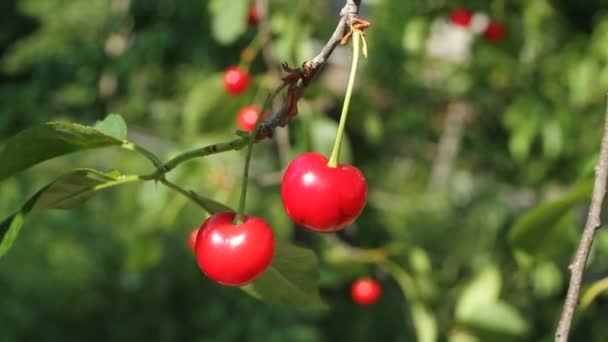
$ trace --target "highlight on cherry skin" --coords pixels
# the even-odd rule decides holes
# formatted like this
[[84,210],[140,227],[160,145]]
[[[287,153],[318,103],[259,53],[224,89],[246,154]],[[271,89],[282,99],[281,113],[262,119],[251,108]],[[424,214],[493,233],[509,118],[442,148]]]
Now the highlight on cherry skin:
[[382,289],[381,285],[377,280],[370,278],[361,278],[352,283],[351,289],[351,296],[354,302],[361,305],[370,305],[375,303],[379,301],[381,297],[382,293]]
[[365,205],[367,197],[367,183],[364,176],[359,169],[351,165],[345,164],[338,164],[336,168],[328,166],[328,159],[321,154],[314,152],[307,152],[294,159],[287,168],[282,179],[281,190],[282,202],[289,217],[296,223],[308,229],[318,232],[334,232],[344,228],[353,222],[361,213]]
[[271,263],[274,253],[275,239],[271,228],[263,219],[252,216],[244,216],[242,224],[234,224],[236,214],[232,212],[221,212],[211,216],[200,226],[195,246],[195,252],[198,265],[204,274],[212,280],[223,285],[232,286],[241,286],[253,281],[265,271]]
[[243,93],[247,89],[249,85],[251,80],[248,72],[245,70],[237,66],[227,68],[223,75],[224,87],[227,93],[233,95],[239,95]]
[[258,117],[261,111],[259,107],[255,105],[249,105],[244,107],[238,112],[237,117],[237,125],[240,129],[244,131],[251,132],[255,128]]

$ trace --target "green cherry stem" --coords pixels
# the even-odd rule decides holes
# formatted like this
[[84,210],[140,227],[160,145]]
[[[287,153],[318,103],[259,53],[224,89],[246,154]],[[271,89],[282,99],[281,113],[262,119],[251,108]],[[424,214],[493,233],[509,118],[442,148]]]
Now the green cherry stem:
[[254,130],[250,134],[244,168],[242,186],[237,213],[235,217],[234,224],[238,225],[243,223],[244,217],[244,213],[246,202],[246,198],[248,183],[248,179],[250,164],[254,142],[256,139],[259,129],[259,125],[262,120],[263,114],[270,106],[271,102],[281,90],[285,88],[286,84],[283,84],[270,94],[266,99],[258,117],[257,117]]
[[360,52],[361,30],[353,30],[352,41],[353,39],[353,57],[349,79],[343,105],[336,138],[331,156],[328,162],[328,166],[334,168],[338,166],[340,153],[344,131],[353,90]]

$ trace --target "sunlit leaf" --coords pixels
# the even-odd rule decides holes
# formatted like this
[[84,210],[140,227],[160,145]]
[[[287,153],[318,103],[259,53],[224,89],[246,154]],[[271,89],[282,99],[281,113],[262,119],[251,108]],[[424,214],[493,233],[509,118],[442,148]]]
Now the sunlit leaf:
[[499,270],[494,266],[488,266],[475,276],[473,280],[467,285],[460,296],[456,306],[456,318],[459,320],[465,320],[474,315],[478,308],[490,303],[497,301],[501,287],[501,278]]
[[127,137],[127,127],[125,122],[123,118],[118,114],[109,114],[105,119],[96,123],[94,127],[95,128],[104,134],[112,137],[118,140],[125,140]]
[[27,129],[6,140],[0,144],[0,181],[24,170],[36,164],[52,158],[78,151],[123,144],[123,140],[116,138],[127,134],[124,122],[120,116],[113,114],[103,121],[96,124],[98,128],[65,122],[51,122],[35,127]]

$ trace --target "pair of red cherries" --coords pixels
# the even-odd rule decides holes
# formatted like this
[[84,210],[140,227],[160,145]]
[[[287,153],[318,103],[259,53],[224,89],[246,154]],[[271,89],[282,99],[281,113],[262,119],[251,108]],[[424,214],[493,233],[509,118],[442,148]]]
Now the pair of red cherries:
[[[284,174],[281,189],[282,200],[287,213],[294,222],[315,232],[334,232],[344,228],[357,218],[365,205],[367,194],[367,183],[362,173],[356,168],[347,164],[340,164],[336,167],[328,166],[328,158],[318,153],[309,152],[301,155],[290,164]],[[190,234],[189,244],[194,251],[200,268],[209,278],[223,285],[240,286],[252,281],[267,269],[271,262],[274,252],[274,238],[271,227],[261,218],[246,215],[241,224],[234,223],[235,212],[222,212],[213,215]]]

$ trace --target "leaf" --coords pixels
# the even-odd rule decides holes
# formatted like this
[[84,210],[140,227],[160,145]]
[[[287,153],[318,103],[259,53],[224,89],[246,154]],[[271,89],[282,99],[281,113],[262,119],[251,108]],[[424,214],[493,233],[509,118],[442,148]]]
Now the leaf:
[[513,248],[532,254],[536,254],[546,247],[544,243],[546,236],[550,235],[555,229],[559,228],[558,224],[563,217],[568,214],[570,209],[580,202],[590,198],[594,180],[590,178],[583,181],[559,198],[552,201],[543,203],[527,212],[514,223],[510,230],[508,237],[510,243]]
[[252,283],[242,287],[244,291],[261,300],[272,303],[301,307],[307,307],[328,308],[322,300],[319,295],[318,281],[319,281],[318,263],[315,254],[311,250],[299,247],[280,241],[276,241],[273,261],[268,270]]
[[421,303],[413,303],[411,309],[412,316],[413,322],[416,332],[418,342],[433,342],[437,341],[437,323],[435,318],[431,312]]
[[467,285],[460,296],[456,306],[456,313],[455,315],[458,320],[465,321],[474,316],[478,308],[497,301],[499,296],[501,285],[501,277],[499,271],[494,264],[487,267],[477,274],[473,280]]
[[127,139],[127,127],[125,122],[123,118],[118,114],[109,114],[105,119],[96,123],[94,127],[101,132],[106,135],[114,138],[121,141]]
[[194,198],[199,205],[210,214],[214,214],[220,212],[236,212],[235,210],[219,202],[209,198],[200,195],[190,190],[190,193]]
[[116,145],[121,145],[123,141],[109,134],[119,135],[120,116],[113,114],[97,125],[103,130],[97,128],[73,123],[61,122],[51,122],[35,127],[27,129],[8,139],[0,145],[0,181],[5,179],[34,165],[52,158],[82,150],[98,148]]
[[599,295],[608,291],[608,276],[594,283],[585,290],[582,295],[579,307],[581,311],[585,311],[593,302]]
[[0,223],[0,258],[9,250],[20,231],[25,221],[27,215],[49,209],[67,209],[77,206],[81,204],[101,190],[114,186],[140,179],[136,176],[126,176],[118,174],[117,172],[105,173],[90,169],[78,169],[60,177],[40,190],[27,201],[18,212],[10,216]]
[[212,16],[211,28],[213,37],[220,43],[226,45],[233,43],[241,34],[245,32],[247,20],[246,19],[249,2],[249,0],[234,0],[230,1],[218,0],[211,0],[209,3],[209,11]]
[[498,301],[499,302],[489,303],[477,307],[473,313],[462,322],[472,327],[495,333],[505,334],[509,335],[520,336],[525,334],[529,328],[528,324],[524,319],[516,308],[506,302]]

